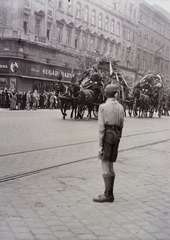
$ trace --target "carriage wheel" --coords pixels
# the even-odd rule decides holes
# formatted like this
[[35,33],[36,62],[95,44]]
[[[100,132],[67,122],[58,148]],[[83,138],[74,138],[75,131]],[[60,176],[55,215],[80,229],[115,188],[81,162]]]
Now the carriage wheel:
[[93,111],[94,116],[97,118],[98,118],[98,106],[94,106]]

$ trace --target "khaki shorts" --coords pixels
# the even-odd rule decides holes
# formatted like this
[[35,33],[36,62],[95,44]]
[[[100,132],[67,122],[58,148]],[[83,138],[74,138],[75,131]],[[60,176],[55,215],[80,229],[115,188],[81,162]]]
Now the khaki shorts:
[[102,158],[101,156],[102,161],[116,162],[117,157],[118,153],[118,150],[120,139],[116,134],[115,131],[110,129],[111,130],[106,130],[104,137],[103,151]]

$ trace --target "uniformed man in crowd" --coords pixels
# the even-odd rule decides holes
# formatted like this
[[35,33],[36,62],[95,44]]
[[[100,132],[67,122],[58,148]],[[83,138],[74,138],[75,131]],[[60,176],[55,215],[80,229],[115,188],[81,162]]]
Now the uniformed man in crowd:
[[102,165],[103,178],[105,186],[104,194],[100,195],[92,201],[101,203],[106,202],[113,202],[114,200],[113,190],[115,178],[115,174],[113,166],[113,163],[116,162],[117,157],[118,153],[118,149],[123,127],[124,121],[124,111],[123,107],[116,99],[118,90],[118,86],[115,84],[108,84],[105,89],[105,94],[107,99],[105,103],[104,103],[99,106],[98,119],[99,142],[99,159],[101,159]]

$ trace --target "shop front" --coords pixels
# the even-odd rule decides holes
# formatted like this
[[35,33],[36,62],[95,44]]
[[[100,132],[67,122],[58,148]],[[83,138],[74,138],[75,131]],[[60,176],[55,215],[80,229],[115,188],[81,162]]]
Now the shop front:
[[[32,93],[36,88],[39,92],[48,91],[46,92],[53,91],[55,87],[55,85],[58,81],[57,76],[60,71],[62,75],[63,76],[62,81],[66,83],[70,82],[72,76],[70,68],[52,65],[44,63],[40,63],[28,60],[23,59],[11,58],[0,58],[0,88],[3,89],[5,87],[16,90],[17,91],[21,91],[26,92],[30,90]],[[74,73],[78,73],[78,70],[75,70]]]

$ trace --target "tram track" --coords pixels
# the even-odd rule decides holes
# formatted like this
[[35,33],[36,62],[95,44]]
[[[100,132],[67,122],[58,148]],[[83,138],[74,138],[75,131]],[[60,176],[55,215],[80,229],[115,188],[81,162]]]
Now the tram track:
[[[8,153],[4,154],[0,154],[0,158],[3,157],[11,156],[21,154],[31,153],[34,152],[50,150],[54,149],[67,147],[79,145],[93,143],[98,141],[96,140],[92,140],[90,141],[82,142],[67,144],[60,145],[49,147],[40,148],[36,149],[32,149],[23,151]],[[170,131],[170,129],[163,129],[165,130],[151,131],[150,131],[142,133],[131,134],[123,136],[123,138],[133,137],[136,136],[140,136],[148,134],[163,132],[165,132]]]
[[[15,174],[9,176],[1,177],[0,179],[0,183],[3,183],[18,179],[33,175],[41,173],[45,171],[60,167],[76,163],[84,161],[88,161],[89,160],[94,159],[98,156],[96,155],[97,156],[92,156],[87,158],[83,158],[73,161],[60,164],[57,164],[52,166],[46,167],[31,171]],[[170,141],[170,137],[169,139],[167,139],[159,141],[149,143],[137,146],[131,147],[125,149],[119,150],[120,154],[122,152],[130,151],[132,150],[146,147]],[[139,135],[143,135],[141,134],[136,134]],[[88,144],[90,142],[89,140]],[[145,132],[144,134],[146,134]],[[75,145],[74,143],[73,145]]]

